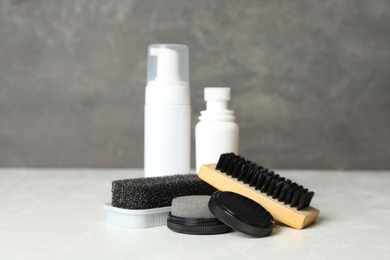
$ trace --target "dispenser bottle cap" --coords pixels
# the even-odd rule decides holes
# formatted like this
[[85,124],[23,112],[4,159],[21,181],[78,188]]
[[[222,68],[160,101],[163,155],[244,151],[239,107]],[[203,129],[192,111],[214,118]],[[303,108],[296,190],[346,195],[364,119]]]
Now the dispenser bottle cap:
[[188,64],[188,48],[186,45],[174,44],[154,44],[149,46],[148,51],[148,63],[147,84],[145,94],[145,104],[164,105],[190,105],[189,77]]
[[174,44],[155,44],[149,46],[148,53],[148,68],[147,79],[148,85],[153,84],[161,84],[188,85],[188,48],[186,45]]

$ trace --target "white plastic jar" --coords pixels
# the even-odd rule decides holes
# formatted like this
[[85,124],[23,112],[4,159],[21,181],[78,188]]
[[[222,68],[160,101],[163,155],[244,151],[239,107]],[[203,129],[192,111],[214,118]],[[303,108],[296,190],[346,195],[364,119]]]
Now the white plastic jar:
[[195,129],[196,161],[196,170],[199,171],[201,165],[206,164],[217,163],[218,160],[221,154],[231,152],[238,153],[239,139],[239,128],[235,121],[234,111],[228,109],[228,101],[230,101],[230,88],[213,88],[204,88],[204,98],[206,102],[206,110],[202,111]]

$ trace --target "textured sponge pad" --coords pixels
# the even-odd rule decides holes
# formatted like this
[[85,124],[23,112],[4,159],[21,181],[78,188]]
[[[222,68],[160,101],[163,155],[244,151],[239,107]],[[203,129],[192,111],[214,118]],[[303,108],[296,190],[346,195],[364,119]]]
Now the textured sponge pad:
[[171,214],[174,216],[188,218],[215,218],[214,214],[209,210],[208,205],[211,196],[203,195],[193,195],[191,196],[177,197],[172,200],[172,205]]
[[195,174],[185,174],[183,175],[177,175],[158,177],[140,178],[132,179],[116,180],[112,182],[112,206],[125,209],[146,209],[170,206],[174,198],[182,196],[197,195],[211,195],[216,189],[211,186],[202,180]]

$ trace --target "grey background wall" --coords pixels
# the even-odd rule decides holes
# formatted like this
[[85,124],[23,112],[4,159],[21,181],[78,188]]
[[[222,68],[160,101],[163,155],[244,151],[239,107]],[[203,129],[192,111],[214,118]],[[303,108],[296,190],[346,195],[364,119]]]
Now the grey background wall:
[[0,2],[0,167],[143,167],[143,112],[147,45],[154,43],[186,43],[190,49],[192,121],[194,127],[199,113],[204,108],[203,88],[211,86],[227,86],[232,88],[231,108],[235,110],[240,129],[240,153],[250,159],[273,168],[368,169],[390,169],[390,1],[349,1],[341,0],[319,1],[188,1],[70,0],[66,1],[40,0],[5,0]]

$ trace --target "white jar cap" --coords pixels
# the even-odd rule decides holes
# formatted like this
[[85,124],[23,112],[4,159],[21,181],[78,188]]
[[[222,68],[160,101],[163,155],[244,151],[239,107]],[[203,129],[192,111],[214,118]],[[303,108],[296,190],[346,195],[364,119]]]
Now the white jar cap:
[[231,91],[231,89],[226,87],[207,87],[209,88],[204,88],[204,100],[207,101],[230,101]]
[[214,111],[218,110],[219,111],[224,110],[228,110],[228,101],[230,101],[230,88],[222,87],[210,87],[204,89],[204,99],[206,102],[206,107],[207,111]]

